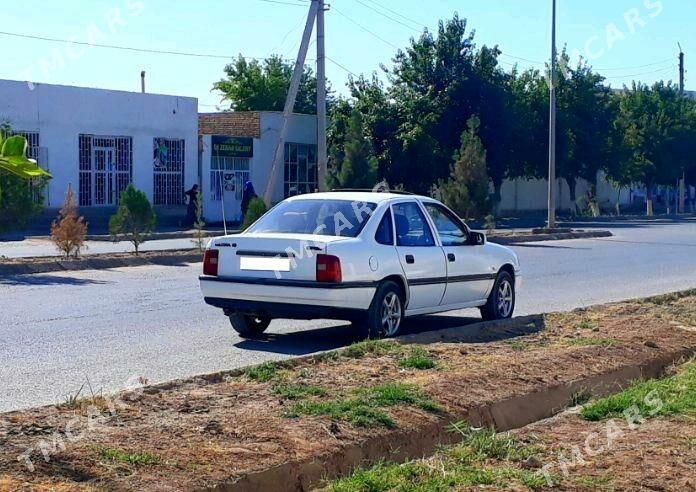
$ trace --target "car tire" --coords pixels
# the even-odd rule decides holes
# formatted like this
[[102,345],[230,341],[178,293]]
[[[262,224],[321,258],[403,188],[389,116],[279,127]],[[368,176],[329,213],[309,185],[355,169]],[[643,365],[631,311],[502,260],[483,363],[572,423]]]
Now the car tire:
[[254,338],[260,336],[268,327],[272,319],[270,317],[239,314],[235,313],[228,316],[232,327],[242,338]]
[[492,290],[485,305],[480,308],[482,318],[487,321],[505,319],[511,318],[514,312],[516,296],[515,291],[515,285],[513,277],[507,271],[501,271],[497,277]]
[[379,286],[368,311],[366,319],[362,324],[362,334],[366,338],[378,339],[394,337],[399,334],[403,322],[405,309],[403,292],[399,285],[392,281],[385,281]]

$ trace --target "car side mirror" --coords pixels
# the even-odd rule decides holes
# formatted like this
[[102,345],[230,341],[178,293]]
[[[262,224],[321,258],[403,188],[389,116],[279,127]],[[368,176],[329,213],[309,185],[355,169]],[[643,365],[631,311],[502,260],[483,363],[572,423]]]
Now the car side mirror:
[[471,245],[484,245],[486,241],[486,239],[485,234],[477,232],[471,231],[469,233],[469,240],[468,244]]

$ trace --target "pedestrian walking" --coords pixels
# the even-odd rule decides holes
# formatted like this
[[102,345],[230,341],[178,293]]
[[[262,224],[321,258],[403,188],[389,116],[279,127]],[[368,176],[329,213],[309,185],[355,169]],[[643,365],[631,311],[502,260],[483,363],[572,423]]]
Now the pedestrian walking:
[[199,193],[197,183],[191,189],[185,192],[185,196],[187,197],[188,201],[187,206],[186,221],[187,225],[192,226],[196,223],[196,204],[198,199]]

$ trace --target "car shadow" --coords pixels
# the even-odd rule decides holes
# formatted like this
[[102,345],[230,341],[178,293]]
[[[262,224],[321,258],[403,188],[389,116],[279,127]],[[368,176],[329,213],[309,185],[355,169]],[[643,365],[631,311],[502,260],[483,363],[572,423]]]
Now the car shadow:
[[[266,333],[259,338],[242,340],[234,345],[238,348],[247,350],[299,356],[325,351],[338,349],[362,340],[357,330],[350,324],[285,333]],[[433,333],[444,329],[460,328],[456,334],[456,342],[461,343],[487,343],[509,339],[534,333],[541,329],[538,324],[528,323],[513,327],[508,326],[484,325],[479,317],[431,315],[409,318],[405,321],[402,330],[401,336]],[[430,343],[436,343],[438,339],[433,339]]]

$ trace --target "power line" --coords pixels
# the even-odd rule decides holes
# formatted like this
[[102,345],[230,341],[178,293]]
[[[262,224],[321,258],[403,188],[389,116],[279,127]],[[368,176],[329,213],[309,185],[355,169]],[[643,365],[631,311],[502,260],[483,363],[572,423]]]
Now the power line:
[[[200,58],[232,60],[240,57],[244,59],[262,61],[266,59],[265,57],[256,57],[240,55],[226,55],[206,53],[187,52],[151,49],[126,46],[94,43],[34,35],[0,31],[0,35],[41,41],[68,44],[91,47],[152,54],[159,54]],[[312,62],[312,59],[307,60]],[[289,60],[289,58],[283,58]]]
[[326,56],[326,59],[333,63],[333,64],[337,66],[348,73],[349,74],[355,77],[359,76],[347,68],[345,66],[334,60],[328,56]]
[[632,69],[644,68],[662,64],[669,61],[673,61],[673,58],[670,58],[643,65],[634,66],[619,68],[595,68],[595,70],[610,71],[618,71]]
[[416,25],[420,28],[428,28],[424,25],[420,22],[405,16],[397,11],[385,6],[374,0],[366,0],[369,2],[376,5],[389,12],[403,19]]
[[335,7],[332,7],[332,11],[334,11],[343,17],[347,20],[355,25],[365,32],[371,35],[377,39],[390,46],[395,49],[400,50],[400,48],[372,31],[365,27],[361,24],[346,15]]
[[633,74],[627,75],[615,76],[605,77],[605,79],[621,79],[637,77],[641,76],[654,74],[674,70],[674,66],[664,67],[664,68],[647,72]]
[[417,29],[391,16],[360,0],[353,0],[363,6],[392,21],[413,31],[420,32],[420,29]]
[[262,2],[275,4],[286,5],[295,6],[306,7],[306,4],[288,2],[280,0],[257,0]]

